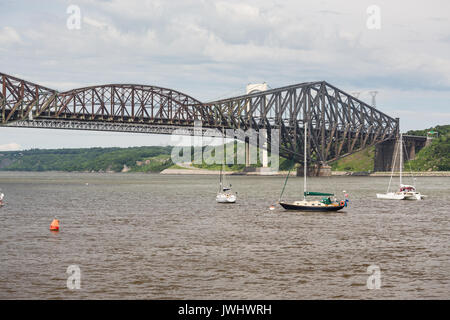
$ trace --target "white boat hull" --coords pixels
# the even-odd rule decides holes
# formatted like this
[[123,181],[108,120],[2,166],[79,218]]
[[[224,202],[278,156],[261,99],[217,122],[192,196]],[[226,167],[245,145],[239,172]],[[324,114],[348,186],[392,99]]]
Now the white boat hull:
[[235,203],[236,201],[236,195],[232,194],[218,194],[216,197],[216,201],[219,203]]
[[404,198],[405,198],[403,194],[389,193],[385,193],[387,194],[377,194],[377,198],[379,199],[392,200],[404,200]]
[[392,200],[421,200],[426,196],[419,194],[421,193],[413,192],[407,192],[405,193],[401,192],[393,193],[395,192],[391,192],[389,193],[381,194],[377,194],[377,198],[379,199]]
[[424,199],[425,196],[420,194],[421,193],[415,192],[411,192],[413,193],[407,193],[405,196],[405,200],[420,200]]

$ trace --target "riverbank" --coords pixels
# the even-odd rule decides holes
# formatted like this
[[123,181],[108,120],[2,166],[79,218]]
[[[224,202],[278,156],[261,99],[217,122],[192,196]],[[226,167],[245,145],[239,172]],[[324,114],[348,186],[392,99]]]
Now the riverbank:
[[[221,172],[217,170],[211,170],[195,168],[185,169],[172,168],[168,168],[160,172],[161,175],[217,175]],[[254,176],[286,176],[288,173],[288,171],[268,172],[253,172],[231,171],[224,171],[223,174],[226,175]]]
[[[402,175],[405,177],[450,177],[450,171],[421,171],[417,172],[403,172]],[[378,177],[384,177],[388,176],[389,177],[391,176],[391,172],[374,172],[369,175],[369,176]],[[394,172],[393,176],[397,178],[400,174],[399,172]]]
[[[358,172],[336,171],[332,171],[332,176],[358,176],[381,177],[391,177],[392,172]],[[420,172],[404,172],[401,174],[405,177],[450,177],[450,171],[424,171]],[[393,175],[395,177],[399,177],[401,172],[394,172]]]
[[[202,169],[197,168],[181,169],[169,169],[162,170],[159,174],[166,175],[218,175],[221,171]],[[360,172],[338,171],[332,171],[331,174],[333,176],[356,176],[379,177],[390,177],[392,172],[375,172],[371,173],[367,172]],[[403,172],[403,177],[450,177],[450,171],[427,171],[425,172]],[[225,171],[224,174],[227,175],[258,176],[287,176],[288,171],[282,171],[266,173],[254,172],[230,171]],[[393,176],[396,177],[400,176],[399,172],[394,172]],[[295,175],[295,171],[291,171],[291,175]]]

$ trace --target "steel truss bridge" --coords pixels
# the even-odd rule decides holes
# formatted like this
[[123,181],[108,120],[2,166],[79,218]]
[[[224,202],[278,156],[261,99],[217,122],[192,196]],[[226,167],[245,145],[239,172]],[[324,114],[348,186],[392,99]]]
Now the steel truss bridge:
[[280,155],[298,162],[303,161],[304,135],[304,125],[308,126],[308,153],[313,162],[325,164],[368,147],[396,137],[399,129],[399,118],[395,119],[324,81],[303,83],[221,100],[203,103],[192,97],[176,90],[147,85],[127,84],[112,84],[80,88],[61,92],[9,75],[0,73],[0,98],[1,126],[16,127],[110,131],[145,133],[170,134],[177,129],[187,135],[193,135],[195,121],[201,121],[204,131],[208,128],[254,130],[267,129],[269,148],[272,133],[278,132]]

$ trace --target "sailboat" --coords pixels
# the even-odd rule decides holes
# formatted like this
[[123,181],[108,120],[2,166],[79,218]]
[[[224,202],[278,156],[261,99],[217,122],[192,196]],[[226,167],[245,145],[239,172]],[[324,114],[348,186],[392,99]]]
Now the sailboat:
[[403,184],[402,178],[403,172],[403,136],[404,135],[400,134],[399,145],[400,160],[399,169],[400,173],[399,186],[399,190],[396,192],[389,192],[390,187],[392,180],[394,172],[397,154],[397,152],[395,152],[391,175],[388,187],[387,192],[382,194],[377,194],[377,199],[394,200],[422,200],[425,196],[416,191],[415,185],[409,185]]
[[[295,201],[290,203],[288,202],[282,202],[281,199],[284,189],[281,194],[279,203],[285,210],[306,211],[322,211],[320,212],[336,211],[340,210],[347,206],[347,201],[341,200],[343,201],[338,202],[334,194],[332,193],[315,192],[307,191],[307,122],[304,125],[304,181],[304,187],[303,200]],[[307,200],[308,196],[323,197],[321,200]],[[285,186],[289,175],[289,173],[286,179]]]
[[219,203],[235,203],[237,199],[237,197],[235,193],[231,190],[232,185],[226,186],[225,183],[225,177],[223,173],[223,168],[221,168],[220,173],[219,185],[219,189],[217,193],[216,200]]
[[[235,203],[237,199],[237,197],[235,193],[231,190],[232,185],[230,183],[227,187],[225,183],[224,166],[224,161],[222,161],[222,165],[220,170],[219,181],[219,189],[216,196],[216,201],[219,203]],[[222,136],[222,142],[223,140],[223,134]]]

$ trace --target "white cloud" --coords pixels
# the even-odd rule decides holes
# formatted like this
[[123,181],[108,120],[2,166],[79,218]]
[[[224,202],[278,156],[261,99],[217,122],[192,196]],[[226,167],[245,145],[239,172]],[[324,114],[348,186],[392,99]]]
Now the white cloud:
[[19,34],[14,28],[8,26],[4,26],[6,27],[0,28],[0,46],[7,46],[17,44],[22,44],[22,40]]
[[245,19],[253,19],[258,18],[260,14],[260,10],[256,7],[240,2],[236,3],[230,2],[224,2],[220,1],[215,3],[215,7],[217,11],[220,15],[224,15],[228,18],[233,19],[239,17]]
[[94,27],[101,28],[108,28],[108,24],[96,20],[86,16],[84,17],[83,18],[83,22]]

